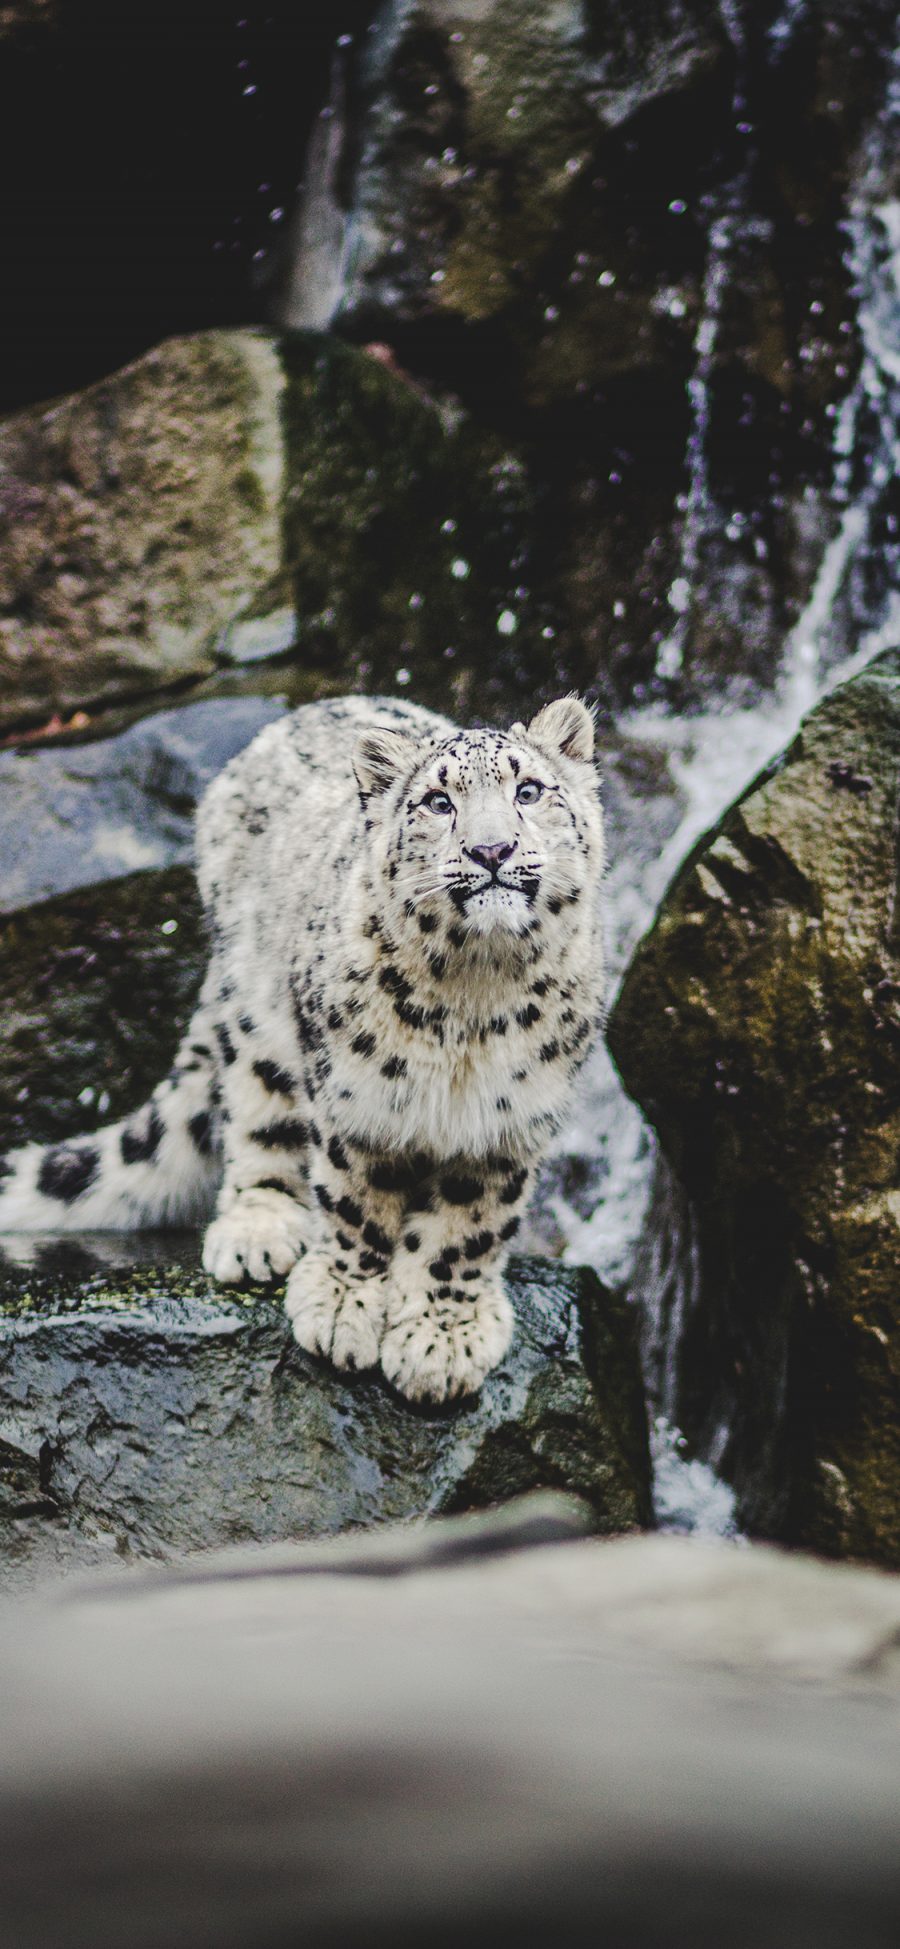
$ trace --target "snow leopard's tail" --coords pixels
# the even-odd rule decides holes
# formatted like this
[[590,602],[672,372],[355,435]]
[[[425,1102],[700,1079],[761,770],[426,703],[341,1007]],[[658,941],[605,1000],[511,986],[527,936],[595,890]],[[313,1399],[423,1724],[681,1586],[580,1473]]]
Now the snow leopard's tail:
[[195,1014],[169,1074],[146,1104],[120,1121],[86,1136],[46,1146],[34,1142],[0,1157],[0,1232],[121,1231],[198,1222],[210,1212],[221,1175],[220,1117],[217,1060],[210,1013],[202,1003]]

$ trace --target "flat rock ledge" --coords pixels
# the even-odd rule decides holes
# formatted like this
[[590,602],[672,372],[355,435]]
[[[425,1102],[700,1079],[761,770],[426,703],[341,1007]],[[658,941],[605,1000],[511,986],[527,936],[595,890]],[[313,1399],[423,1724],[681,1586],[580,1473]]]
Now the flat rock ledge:
[[5,1240],[0,1273],[0,1590],[17,1590],[70,1571],[147,1559],[176,1560],[214,1546],[306,1538],[499,1504],[526,1490],[556,1488],[584,1498],[596,1533],[607,1534],[647,1526],[652,1520],[647,1435],[632,1313],[605,1293],[592,1273],[534,1260],[516,1262],[510,1280],[519,1324],[510,1354],[476,1399],[432,1410],[411,1406],[375,1375],[343,1376],[296,1347],[277,1297],[216,1289],[199,1267],[195,1236],[169,1233],[130,1239]]

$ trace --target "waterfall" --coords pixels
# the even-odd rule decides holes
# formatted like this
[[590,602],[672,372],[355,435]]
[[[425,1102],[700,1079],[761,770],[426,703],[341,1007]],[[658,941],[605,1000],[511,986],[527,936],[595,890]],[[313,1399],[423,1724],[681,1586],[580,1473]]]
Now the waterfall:
[[[835,414],[830,503],[838,517],[802,612],[787,639],[776,684],[749,705],[719,707],[680,717],[660,705],[627,713],[617,727],[619,749],[665,756],[671,812],[669,836],[657,851],[648,850],[646,799],[638,794],[616,813],[623,837],[607,886],[609,947],[613,990],[683,858],[764,766],[793,739],[802,717],[836,684],[845,681],[900,636],[900,538],[889,514],[885,523],[889,539],[879,547],[880,576],[873,591],[864,577],[885,490],[900,471],[900,203],[884,189],[900,132],[900,61],[894,60],[881,119],[868,141],[846,217],[847,259],[857,303],[860,370]],[[694,1222],[648,1127],[626,1094],[604,1050],[593,1063],[578,1117],[560,1142],[560,1157],[582,1159],[578,1198],[566,1194],[567,1172],[558,1158],[548,1196],[566,1259],[591,1263],[607,1283],[640,1298],[645,1372],[650,1403],[657,1517],[663,1527],[733,1534],[732,1494],[713,1472],[728,1435],[722,1427],[706,1459],[688,1459],[678,1428],[679,1362],[686,1319],[702,1299]],[[703,311],[695,338],[684,515],[675,628],[660,647],[659,672],[670,676],[680,666],[690,629],[690,598],[705,523],[712,505],[706,473],[706,442],[718,326],[739,213],[734,203],[744,179],[734,179],[727,192],[730,208],[711,223]],[[805,0],[794,0],[770,34],[777,54],[802,13]]]

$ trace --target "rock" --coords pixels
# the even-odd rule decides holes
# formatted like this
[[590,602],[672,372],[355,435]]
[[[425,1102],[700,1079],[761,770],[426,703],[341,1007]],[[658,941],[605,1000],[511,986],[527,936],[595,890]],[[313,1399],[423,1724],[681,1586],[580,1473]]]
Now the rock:
[[368,354],[309,333],[285,342],[250,330],[174,340],[82,395],[18,415],[0,428],[0,501],[8,526],[0,583],[0,724],[138,696],[191,676],[294,651],[312,696],[346,689],[414,690],[421,700],[489,714],[519,707],[522,692],[554,689],[553,586],[520,588],[522,553],[536,513],[520,466],[502,440],[444,412],[400,373]]
[[50,1141],[95,1128],[145,1101],[166,1070],[191,1013],[208,952],[194,873],[186,866],[176,866],[81,889],[0,920],[0,1151],[31,1139]]
[[3,859],[2,900],[6,913],[61,893],[145,869],[190,861],[193,849],[193,811],[211,778],[284,708],[278,701],[251,697],[198,703],[149,716],[113,738],[46,748],[0,752],[0,855]]
[[650,1522],[647,1440],[632,1314],[603,1293],[594,1275],[521,1260],[510,1275],[518,1322],[513,1349],[474,1402],[431,1412],[413,1408],[377,1378],[343,1376],[297,1349],[278,1299],[222,1292],[197,1267],[196,1244],[148,1235],[137,1243],[108,1237],[56,1244],[19,1238],[3,1241],[6,1257],[0,1278],[0,1483],[7,1452],[14,1486],[0,1500],[0,1576],[8,1585],[95,1563],[183,1555],[214,1544],[321,1535],[437,1513],[486,1507],[533,1488],[559,1487],[585,1497],[601,1534]]
[[0,677],[6,722],[153,688],[212,669],[217,638],[255,589],[275,576],[281,565],[282,444],[279,415],[282,386],[277,350],[264,335],[247,332],[212,332],[169,342],[85,393],[20,414],[0,427],[0,500],[5,528],[0,586]]
[[896,1836],[899,1580],[751,1549],[703,1548],[682,1539],[580,1540],[572,1505],[539,1497],[501,1515],[304,1547],[234,1552],[181,1569],[92,1581],[60,1602],[9,1607],[0,1628],[0,1940],[11,1949],[119,1949],[123,1913],[138,1949],[162,1942],[226,1942],[238,1949],[295,1940],[342,1949],[364,1942],[485,1948],[507,1938],[536,1949],[610,1942],[651,1949],[667,1941],[704,1949],[772,1943],[799,1949],[894,1949],[900,1883]]
[[900,1036],[896,842],[900,748],[900,652],[892,650],[831,695],[806,721],[796,742],[693,853],[672,886],[654,928],[635,956],[610,1024],[610,1044],[627,1085],[647,1112],[695,1209],[700,1255],[700,1289],[687,1311],[678,1353],[677,1420],[737,1488],[739,1515],[752,1532],[836,1554],[900,1566],[900,1212],[895,1172],[900,1136]]

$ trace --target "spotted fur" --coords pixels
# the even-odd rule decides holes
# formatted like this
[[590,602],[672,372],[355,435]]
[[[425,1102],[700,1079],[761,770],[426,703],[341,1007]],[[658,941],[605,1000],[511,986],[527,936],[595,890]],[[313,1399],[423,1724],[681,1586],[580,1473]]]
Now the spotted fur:
[[538,1163],[560,1123],[597,1029],[601,1000],[600,886],[604,846],[589,711],[574,697],[547,706],[526,729],[465,731],[413,705],[353,698],[307,706],[268,728],[212,783],[198,814],[198,874],[214,944],[199,1006],[171,1073],[143,1110],[89,1139],[13,1153],[0,1173],[0,1230],[129,1229],[215,1213],[204,1237],[204,1265],[223,1284],[287,1277],[286,1304],[298,1342],[345,1368],[376,1365],[410,1398],[441,1399],[475,1389],[507,1349],[513,1318],[501,1275]]

